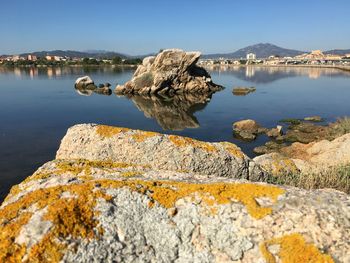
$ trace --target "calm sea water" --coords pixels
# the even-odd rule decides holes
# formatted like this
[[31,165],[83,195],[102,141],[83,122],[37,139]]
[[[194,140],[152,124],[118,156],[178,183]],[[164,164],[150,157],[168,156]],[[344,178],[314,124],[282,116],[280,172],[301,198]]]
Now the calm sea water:
[[[334,121],[337,117],[350,115],[350,73],[333,69],[301,68],[286,68],[242,67],[242,68],[210,70],[212,77],[216,83],[223,85],[226,89],[213,95],[210,100],[200,97],[190,96],[177,101],[155,99],[149,100],[140,97],[130,98],[93,94],[86,96],[77,93],[73,87],[76,77],[90,75],[96,83],[110,82],[114,87],[116,83],[123,83],[132,77],[133,69],[94,68],[50,68],[34,69],[30,68],[12,69],[0,68],[0,202],[8,192],[11,186],[18,183],[31,174],[42,164],[54,158],[62,137],[70,126],[80,123],[99,123],[183,135],[207,141],[229,141],[238,144],[248,155],[253,156],[252,150],[256,145],[264,143],[267,138],[261,137],[253,143],[247,143],[234,139],[232,133],[232,123],[238,120],[249,118],[254,119],[266,127],[276,126],[279,120],[285,118],[300,118],[313,115],[320,115],[328,121]],[[246,96],[234,96],[231,89],[235,86],[255,86],[257,91]]]

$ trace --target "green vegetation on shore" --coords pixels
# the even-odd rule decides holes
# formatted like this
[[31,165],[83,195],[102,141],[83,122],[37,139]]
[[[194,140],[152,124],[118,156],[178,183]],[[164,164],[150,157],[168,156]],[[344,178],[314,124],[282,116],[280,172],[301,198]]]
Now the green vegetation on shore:
[[28,60],[8,61],[3,61],[0,65],[1,66],[15,67],[28,66],[65,66],[79,65],[84,66],[89,66],[112,65],[139,65],[143,61],[139,58],[135,58],[123,59],[120,57],[115,57],[112,59],[105,59],[85,58],[77,60],[64,60],[58,61],[48,60],[45,58],[40,58],[35,61]]
[[347,165],[343,165],[327,169],[323,171],[317,172],[303,173],[297,174],[287,174],[279,176],[270,176],[267,182],[273,184],[293,186],[295,187],[307,189],[316,189],[329,188],[338,190],[350,194],[350,164],[345,164]]

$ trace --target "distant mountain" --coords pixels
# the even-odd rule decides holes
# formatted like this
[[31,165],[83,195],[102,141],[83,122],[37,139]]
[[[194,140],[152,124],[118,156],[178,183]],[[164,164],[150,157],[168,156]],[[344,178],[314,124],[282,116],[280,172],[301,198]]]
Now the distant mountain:
[[257,58],[266,58],[272,55],[277,55],[282,57],[289,56],[291,57],[305,53],[307,53],[305,51],[301,51],[297,50],[287,49],[268,43],[260,43],[258,44],[252,45],[238,50],[232,53],[218,54],[212,54],[204,55],[203,58],[217,58],[221,57],[228,58],[245,58],[248,53],[252,53],[256,54]]
[[323,53],[327,54],[331,54],[340,55],[350,54],[350,49],[336,49],[332,50],[326,51]]
[[122,58],[127,58],[130,56],[121,53],[106,51],[100,52],[102,51],[87,51],[81,52],[83,51],[63,50],[55,50],[51,51],[44,51],[32,52],[20,54],[20,56],[26,56],[29,54],[33,54],[39,57],[43,57],[47,55],[58,56],[63,56],[74,57],[83,58],[87,57],[92,58],[112,58],[118,56]]

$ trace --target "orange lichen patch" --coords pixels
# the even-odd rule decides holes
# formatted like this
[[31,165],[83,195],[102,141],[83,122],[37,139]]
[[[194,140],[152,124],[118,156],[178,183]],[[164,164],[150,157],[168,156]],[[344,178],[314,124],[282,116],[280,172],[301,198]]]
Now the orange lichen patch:
[[103,137],[107,137],[108,138],[118,134],[124,132],[130,131],[130,129],[121,127],[116,127],[104,125],[98,125],[96,129],[97,134],[98,134]]
[[287,158],[281,157],[278,155],[273,155],[272,158],[271,167],[270,167],[272,175],[282,175],[288,173],[298,173],[299,170],[298,169],[294,162],[291,159]]
[[169,135],[169,140],[175,145],[179,147],[185,147],[189,145],[195,148],[199,148],[204,150],[208,152],[213,152],[217,151],[217,148],[211,144],[207,142],[204,142],[192,139],[187,137],[183,137],[174,135]]
[[160,135],[160,134],[155,132],[143,131],[137,130],[132,136],[133,139],[138,142],[144,142],[146,139]]
[[10,190],[9,194],[8,194],[4,200],[4,202],[7,202],[11,197],[15,196],[21,192],[22,190],[20,186],[18,185],[14,185]]
[[[4,207],[0,211],[0,262],[11,262],[12,259],[19,263],[29,253],[28,262],[59,262],[67,246],[63,241],[70,237],[74,239],[85,238],[89,239],[98,238],[102,233],[97,227],[98,223],[97,218],[98,212],[94,210],[97,199],[102,198],[108,201],[111,197],[104,192],[109,188],[122,188],[126,187],[131,190],[147,196],[150,200],[149,207],[153,207],[156,202],[166,208],[173,208],[177,200],[189,196],[196,195],[202,197],[202,203],[208,206],[208,208],[236,201],[243,203],[252,217],[259,219],[272,212],[272,207],[262,207],[256,202],[256,198],[263,197],[269,197],[274,201],[285,191],[274,186],[244,183],[223,183],[199,184],[183,182],[163,181],[123,180],[100,179],[81,182],[77,184],[63,185],[37,190],[30,192]],[[20,231],[21,227],[27,223],[31,214],[24,211],[33,206],[39,209],[48,209],[42,220],[53,222],[52,226],[42,239],[29,250],[25,246],[21,246],[14,242]],[[62,198],[62,193],[69,192],[71,197]],[[213,209],[212,214],[218,210]]]
[[30,219],[32,215],[31,213],[23,213],[16,218],[12,218],[6,222],[3,221],[3,215],[0,210],[0,217],[2,221],[0,225],[0,262],[21,262],[21,258],[25,251],[25,247],[14,242],[16,237],[18,236],[23,225],[27,224]]
[[226,150],[232,154],[233,155],[239,158],[244,158],[244,155],[240,148],[234,144],[227,142],[221,142],[220,144],[224,146],[225,150]]
[[[28,252],[25,246],[20,247],[14,240],[18,235],[21,227],[27,223],[31,215],[23,221],[23,216],[28,213],[20,212],[33,205],[40,209],[47,207],[48,211],[43,219],[53,222],[53,226],[40,242],[34,245],[29,252],[30,257],[29,262],[58,262],[62,255],[62,251],[66,246],[58,240],[64,239],[69,236],[76,238],[96,238],[94,228],[98,223],[95,218],[96,213],[93,209],[97,198],[102,198],[109,199],[109,196],[105,195],[102,191],[93,191],[95,185],[92,181],[88,183],[67,185],[37,190],[29,193],[13,203],[9,204],[0,210],[0,232],[1,230],[0,241],[1,246],[0,253],[0,262],[11,262],[10,259],[15,257],[19,260],[15,262],[20,262],[24,255]],[[61,198],[62,193],[67,191],[78,198]]]
[[298,233],[288,235],[278,238],[274,238],[270,240],[264,242],[260,245],[260,249],[267,263],[276,263],[276,257],[269,252],[268,247],[272,245],[280,245],[280,250],[278,256],[282,263],[298,263],[302,262],[309,263],[334,263],[333,259],[328,254],[323,254],[319,251],[315,245],[306,243],[302,235]]
[[122,172],[120,175],[123,177],[132,177],[143,174],[141,172],[133,171],[125,171],[127,172]]
[[183,182],[161,181],[147,181],[135,180],[123,181],[101,180],[99,182],[102,187],[111,188],[127,186],[132,190],[147,195],[150,199],[155,201],[166,208],[170,208],[174,207],[176,201],[182,198],[192,195],[196,193],[200,196],[211,196],[213,199],[204,198],[203,202],[206,202],[208,206],[215,204],[225,204],[229,203],[233,200],[243,203],[246,207],[249,214],[256,219],[262,218],[272,212],[272,207],[262,207],[257,203],[256,198],[264,197],[268,197],[275,203],[278,197],[278,196],[284,193],[284,190],[274,186],[244,183],[222,183],[198,184]]

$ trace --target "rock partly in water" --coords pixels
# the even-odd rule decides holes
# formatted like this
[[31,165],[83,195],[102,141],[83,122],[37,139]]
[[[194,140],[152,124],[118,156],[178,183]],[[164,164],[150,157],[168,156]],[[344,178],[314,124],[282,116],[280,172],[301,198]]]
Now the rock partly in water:
[[283,133],[282,126],[278,125],[277,126],[276,128],[269,129],[266,133],[267,136],[269,137],[273,137],[275,138],[280,136],[284,134]]
[[281,137],[281,141],[282,140],[286,142],[295,142],[308,143],[316,141],[327,138],[330,134],[331,130],[330,126],[326,126],[316,125],[312,123],[306,122],[300,122],[299,124],[291,125],[289,126],[287,131],[286,134]]
[[269,153],[275,152],[279,152],[281,148],[285,147],[288,145],[284,143],[283,143],[273,140],[266,142],[264,145],[255,147],[253,150],[253,152],[259,155]]
[[243,96],[248,95],[248,94],[256,91],[256,88],[254,87],[235,87],[234,89],[233,87],[232,93],[237,96]]
[[148,94],[161,94],[166,95],[188,93],[212,93],[222,89],[222,87],[213,83],[211,77],[205,69],[197,66],[196,64],[200,56],[200,52],[185,52],[179,49],[168,49],[161,52],[156,56],[146,57],[141,65],[139,65],[133,76],[133,78],[122,86],[118,85],[115,90],[115,93],[120,94],[139,94],[143,95]]
[[94,92],[98,94],[106,95],[110,95],[112,94],[112,90],[108,87],[107,86],[103,86],[103,87],[95,89]]
[[95,85],[93,80],[88,76],[84,76],[79,78],[75,81],[75,88],[78,89],[85,89],[91,90],[96,88],[96,85]]
[[305,117],[304,120],[307,121],[316,122],[320,122],[325,121],[321,118],[323,117],[317,116],[312,116],[308,117]]
[[105,95],[112,95],[112,90],[108,87],[110,87],[110,83],[100,84],[97,86],[95,85],[93,80],[88,76],[78,78],[75,82],[75,86],[74,86],[79,95],[88,96],[90,96],[93,92],[98,94]]
[[[231,144],[206,143],[184,138],[123,129],[92,125],[77,125],[70,129],[63,140],[57,155],[61,159],[48,162],[23,182],[13,188],[0,208],[0,262],[233,262],[249,263],[254,262],[307,262],[311,259],[315,262],[349,262],[350,196],[343,193],[331,190],[308,191],[300,189],[245,181],[224,177],[236,165],[234,160],[245,158],[239,150]],[[138,156],[147,149],[145,157]]]
[[235,136],[242,139],[247,140],[254,140],[257,136],[258,134],[266,132],[267,129],[264,128],[259,125],[256,121],[249,119],[245,120],[243,120],[233,123],[233,131]]

